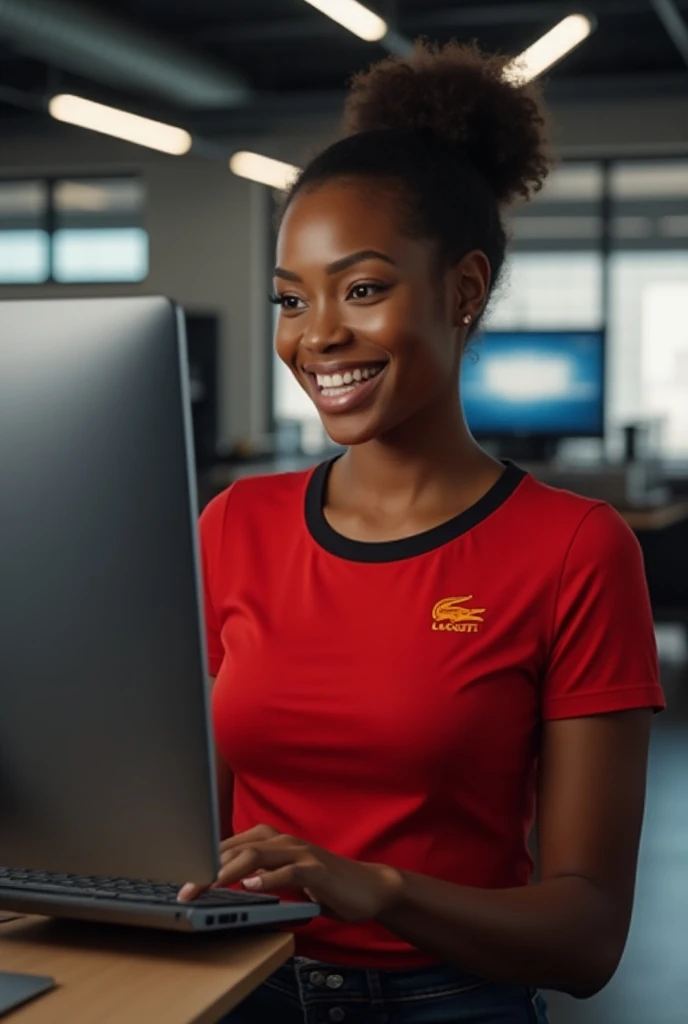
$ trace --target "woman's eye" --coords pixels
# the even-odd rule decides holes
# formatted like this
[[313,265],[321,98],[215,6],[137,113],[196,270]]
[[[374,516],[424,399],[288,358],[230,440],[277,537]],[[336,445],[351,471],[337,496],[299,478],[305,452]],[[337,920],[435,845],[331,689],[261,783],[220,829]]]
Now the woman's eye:
[[[299,312],[306,308],[306,302],[297,295],[286,293],[276,293],[270,296],[271,302],[286,312]],[[389,286],[376,283],[370,282],[353,285],[347,295],[347,299],[364,300],[371,298],[388,289]]]
[[369,283],[362,283],[353,286],[350,292],[350,296],[355,299],[367,299],[385,290],[385,286],[379,284]]
[[305,304],[298,296],[287,294],[278,294],[270,298],[274,305],[276,305],[286,311],[299,311],[300,309],[304,308]]

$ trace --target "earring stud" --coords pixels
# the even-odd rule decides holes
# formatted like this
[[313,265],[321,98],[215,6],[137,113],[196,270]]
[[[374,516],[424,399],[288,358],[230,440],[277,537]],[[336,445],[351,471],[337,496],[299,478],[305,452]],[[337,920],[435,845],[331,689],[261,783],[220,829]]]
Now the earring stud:
[[469,325],[471,323],[472,319],[472,315],[470,314],[466,314],[463,318],[463,322],[465,325]]

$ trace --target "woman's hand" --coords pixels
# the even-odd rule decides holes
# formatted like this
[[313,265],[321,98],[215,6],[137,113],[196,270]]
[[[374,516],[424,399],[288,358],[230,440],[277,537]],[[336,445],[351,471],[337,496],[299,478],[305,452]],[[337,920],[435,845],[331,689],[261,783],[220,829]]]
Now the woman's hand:
[[[351,922],[375,919],[391,907],[402,887],[402,878],[399,872],[389,866],[365,863],[338,856],[297,838],[279,833],[268,825],[261,825],[224,841],[221,846],[221,869],[213,888],[225,887],[241,881],[247,891],[258,892],[289,888],[301,889],[309,899],[322,905],[324,913],[343,921]],[[189,882],[180,889],[179,900],[192,901],[205,888]]]

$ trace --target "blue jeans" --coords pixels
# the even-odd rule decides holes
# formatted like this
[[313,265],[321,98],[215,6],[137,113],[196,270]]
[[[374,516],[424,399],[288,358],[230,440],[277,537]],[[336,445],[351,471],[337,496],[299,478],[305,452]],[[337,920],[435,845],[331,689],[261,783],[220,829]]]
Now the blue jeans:
[[547,1024],[546,1003],[534,989],[486,983],[453,967],[443,966],[401,971],[373,970],[335,966],[294,957],[280,968],[261,986],[223,1020],[222,1024],[368,1024]]

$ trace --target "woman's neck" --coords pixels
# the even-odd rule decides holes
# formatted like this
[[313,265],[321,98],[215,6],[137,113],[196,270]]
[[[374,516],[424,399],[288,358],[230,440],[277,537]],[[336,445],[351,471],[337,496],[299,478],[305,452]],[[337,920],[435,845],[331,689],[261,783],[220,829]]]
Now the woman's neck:
[[392,517],[445,505],[470,504],[500,476],[503,467],[480,449],[468,430],[459,404],[454,401],[437,405],[387,435],[350,448],[333,470],[328,505],[353,508],[373,508]]

